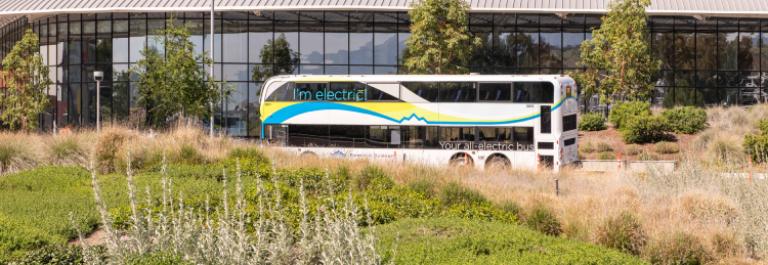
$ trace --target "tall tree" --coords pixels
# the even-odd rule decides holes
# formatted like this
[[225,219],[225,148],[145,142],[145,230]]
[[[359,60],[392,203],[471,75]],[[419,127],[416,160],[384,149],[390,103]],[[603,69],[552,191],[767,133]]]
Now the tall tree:
[[290,48],[290,45],[284,34],[280,34],[276,39],[268,41],[262,48],[260,54],[261,61],[265,65],[260,65],[254,68],[252,75],[252,80],[257,81],[263,81],[274,75],[287,74],[292,74],[298,62],[298,54]]
[[210,67],[212,61],[204,54],[195,55],[194,46],[190,39],[190,32],[186,26],[176,24],[172,17],[167,23],[167,29],[157,31],[159,45],[165,49],[163,54],[153,47],[147,47],[141,51],[144,57],[130,70],[138,74],[139,96],[139,104],[143,105],[147,113],[146,121],[149,126],[160,127],[166,126],[173,119],[183,116],[201,118],[211,114],[209,104],[217,100],[220,95],[218,85],[214,82],[209,82],[205,80],[213,80],[198,63],[202,62]]
[[622,100],[631,99],[647,99],[651,96],[654,86],[654,78],[660,66],[660,61],[655,59],[650,49],[649,31],[647,27],[647,16],[645,12],[646,7],[650,5],[650,0],[619,0],[611,4],[609,12],[602,19],[601,27],[593,32],[592,39],[586,41],[581,44],[581,64],[586,67],[586,71],[577,76],[583,91],[587,94],[597,93],[605,100],[618,99]]
[[460,74],[469,72],[469,62],[474,50],[482,46],[482,40],[470,34],[468,28],[468,4],[463,0],[421,0],[415,4],[409,12],[411,20],[411,34],[406,42],[407,47],[404,59],[404,66],[408,72],[416,74]]
[[28,132],[36,128],[38,115],[44,111],[49,101],[47,94],[47,89],[52,82],[49,78],[49,69],[44,64],[39,52],[40,48],[38,36],[29,28],[20,41],[15,44],[11,51],[2,62],[7,90],[4,94],[0,91],[0,120],[14,130],[19,129]]

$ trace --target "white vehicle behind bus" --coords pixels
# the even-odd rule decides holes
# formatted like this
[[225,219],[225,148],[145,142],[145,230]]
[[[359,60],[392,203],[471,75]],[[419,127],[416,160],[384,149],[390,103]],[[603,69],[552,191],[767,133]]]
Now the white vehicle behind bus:
[[262,138],[271,144],[299,154],[371,159],[444,165],[474,166],[478,168],[497,167],[526,169],[549,168],[556,170],[563,166],[577,161],[577,135],[578,93],[575,82],[570,77],[556,75],[299,75],[274,76],[265,82],[261,96]]

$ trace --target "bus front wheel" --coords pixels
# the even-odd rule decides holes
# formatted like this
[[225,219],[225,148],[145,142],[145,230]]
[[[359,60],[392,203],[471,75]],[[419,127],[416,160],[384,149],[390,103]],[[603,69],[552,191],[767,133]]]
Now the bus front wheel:
[[470,155],[466,153],[457,153],[452,156],[450,160],[449,164],[454,167],[471,168],[474,164],[474,163]]

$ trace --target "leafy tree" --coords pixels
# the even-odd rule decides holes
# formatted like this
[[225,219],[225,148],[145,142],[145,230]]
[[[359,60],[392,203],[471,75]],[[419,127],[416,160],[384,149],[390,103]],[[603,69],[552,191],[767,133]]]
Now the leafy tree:
[[262,48],[260,54],[261,62],[266,64],[255,67],[252,74],[252,80],[258,80],[263,81],[275,75],[286,74],[292,74],[298,62],[298,54],[290,48],[290,45],[284,34],[280,34],[277,38],[266,43]]
[[406,42],[407,47],[404,59],[404,65],[408,72],[418,74],[460,74],[469,72],[468,65],[474,49],[482,47],[482,40],[470,34],[468,28],[468,4],[462,0],[421,0],[409,12],[412,21],[411,28],[411,34]]
[[155,127],[165,126],[170,120],[183,116],[202,118],[210,113],[209,104],[219,99],[219,88],[214,82],[205,81],[214,79],[197,63],[202,62],[206,65],[211,65],[211,60],[204,54],[195,55],[193,43],[189,40],[190,34],[187,27],[177,25],[171,17],[166,29],[157,31],[159,44],[164,48],[164,54],[152,47],[147,47],[142,50],[143,57],[131,71],[138,73],[139,97],[139,102],[147,111],[146,123]]
[[6,74],[5,79],[7,89],[3,94],[0,90],[0,120],[14,130],[19,129],[28,132],[36,128],[38,115],[44,111],[48,103],[47,90],[52,82],[49,78],[49,69],[44,64],[39,52],[39,41],[37,35],[29,28],[20,41],[16,43],[10,52],[2,62]]
[[650,48],[649,34],[645,9],[650,4],[650,0],[620,0],[611,4],[610,11],[602,19],[601,27],[593,32],[592,39],[586,41],[581,44],[581,64],[587,68],[585,72],[577,74],[582,90],[587,94],[597,93],[605,100],[617,99],[624,100],[629,99],[640,100],[649,98],[654,88],[654,79],[661,63],[653,57]]

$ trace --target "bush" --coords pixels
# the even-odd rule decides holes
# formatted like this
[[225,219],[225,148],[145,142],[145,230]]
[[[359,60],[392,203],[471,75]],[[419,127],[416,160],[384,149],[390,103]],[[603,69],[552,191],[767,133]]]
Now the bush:
[[198,149],[193,146],[189,144],[185,144],[180,147],[178,158],[178,162],[193,164],[197,164],[204,163],[206,159],[199,153]]
[[596,149],[597,152],[610,152],[614,151],[612,147],[608,144],[603,142],[601,142],[597,144]]
[[377,191],[389,189],[393,188],[395,184],[394,182],[381,168],[373,166],[368,166],[363,169],[359,177],[353,179],[353,185],[357,190],[362,191],[368,190]]
[[588,113],[583,115],[582,114],[579,124],[579,130],[586,131],[597,131],[606,130],[605,119],[600,113]]
[[49,155],[52,160],[57,162],[62,161],[70,161],[74,160],[77,161],[85,156],[85,152],[80,145],[76,139],[72,137],[67,137],[69,138],[58,139],[52,142],[49,149]]
[[659,154],[675,154],[680,152],[680,148],[678,144],[671,142],[662,141],[664,142],[655,143],[654,148],[655,152]]
[[641,147],[638,145],[634,144],[630,144],[625,147],[625,152],[623,152],[627,155],[633,156],[641,154],[643,151],[642,147]]
[[758,125],[759,133],[755,134],[746,135],[743,143],[745,151],[752,159],[754,161],[758,163],[768,162],[768,119],[760,121]]
[[119,157],[120,152],[125,142],[133,138],[128,133],[119,129],[109,129],[100,134],[97,140],[95,151],[95,155],[97,166],[100,172],[107,173],[116,171],[121,162],[126,158]]
[[628,121],[638,117],[642,117],[651,116],[652,114],[650,110],[650,103],[645,101],[632,101],[626,102],[618,103],[612,106],[609,116],[609,119],[615,128],[620,129],[624,128]]
[[442,188],[440,194],[439,199],[442,204],[446,206],[461,205],[486,205],[490,202],[482,195],[478,192],[462,186],[456,183],[451,183]]
[[436,197],[436,188],[434,182],[422,179],[423,180],[417,180],[408,184],[409,188],[415,192],[420,194],[427,198],[432,198]]
[[687,106],[685,107],[677,107],[665,110],[662,112],[662,116],[666,121],[670,130],[676,133],[693,134],[703,130],[707,125],[707,115],[704,109],[696,107]]
[[2,173],[8,170],[13,160],[18,153],[18,149],[13,146],[7,143],[0,143],[0,173]]
[[525,219],[525,225],[532,229],[551,236],[559,236],[562,232],[561,224],[557,218],[551,210],[542,205],[538,205],[533,208]]
[[583,153],[587,153],[587,154],[591,153],[595,151],[595,148],[591,142],[587,142],[579,145],[579,150]]
[[28,253],[23,258],[18,261],[19,264],[37,264],[41,265],[48,264],[85,264],[81,247],[70,247],[66,248],[60,247],[53,247],[47,246]]
[[616,159],[616,157],[614,153],[610,152],[602,152],[597,155],[597,159],[602,160],[612,160]]
[[650,143],[662,141],[670,138],[666,132],[666,126],[664,122],[664,119],[656,116],[639,116],[628,120],[624,127],[622,129],[622,134],[623,138],[626,143]]
[[648,260],[653,264],[669,264],[692,265],[705,264],[711,261],[711,257],[701,242],[695,237],[686,233],[678,232],[670,236],[664,237],[652,243],[648,248],[647,252]]
[[647,238],[646,234],[636,216],[628,212],[623,212],[618,216],[607,219],[598,229],[597,234],[597,242],[601,245],[634,255],[639,255],[646,242]]

